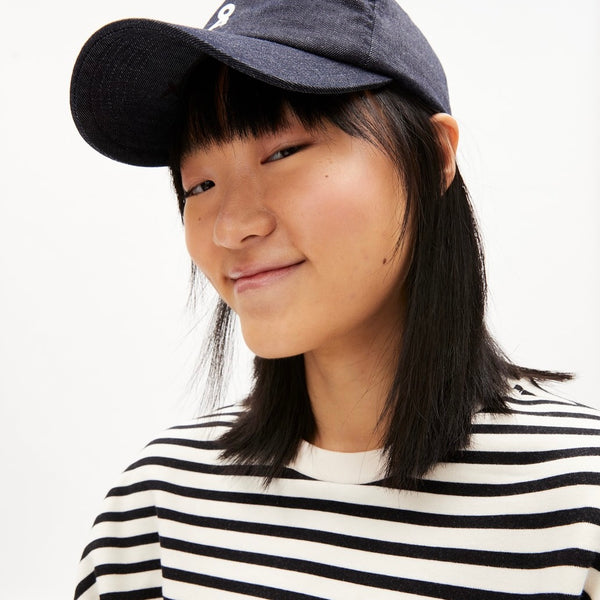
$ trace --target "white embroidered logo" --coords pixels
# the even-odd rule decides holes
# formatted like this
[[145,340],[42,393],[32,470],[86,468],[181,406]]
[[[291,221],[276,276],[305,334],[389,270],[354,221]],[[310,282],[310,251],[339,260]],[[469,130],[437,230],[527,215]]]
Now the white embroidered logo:
[[210,27],[209,31],[225,25],[235,10],[235,5],[231,3],[222,7],[218,13],[218,18],[217,22]]

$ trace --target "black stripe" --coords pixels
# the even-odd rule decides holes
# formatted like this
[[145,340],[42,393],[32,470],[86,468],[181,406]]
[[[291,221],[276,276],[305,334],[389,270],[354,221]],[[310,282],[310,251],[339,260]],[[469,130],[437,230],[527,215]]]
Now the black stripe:
[[510,434],[539,434],[554,435],[558,434],[577,435],[600,435],[600,429],[568,427],[544,426],[520,425],[488,424],[474,424],[472,428],[472,433],[490,433],[499,435]]
[[[220,407],[208,413],[196,416],[195,421],[197,423],[204,420],[220,417],[235,416],[242,414],[243,410],[240,410],[240,406],[235,404],[231,404],[224,406]],[[179,426],[172,426],[171,429],[179,428]],[[187,425],[183,426],[187,428]]]
[[536,553],[523,553],[503,552],[422,546],[374,539],[303,528],[198,516],[166,509],[158,509],[159,518],[192,526],[281,538],[307,541],[373,553],[448,562],[506,568],[533,569],[567,565],[589,568],[596,556],[594,552],[576,548]]
[[419,491],[436,494],[451,496],[476,497],[499,497],[525,494],[581,485],[591,485],[600,486],[600,473],[592,472],[575,472],[557,475],[535,480],[513,483],[482,483],[478,484],[437,481],[425,479],[419,482]]
[[[587,408],[591,408],[571,401],[565,400],[553,400],[545,398],[535,399],[537,400],[529,399],[524,399],[510,397],[506,400],[508,405],[514,404],[519,405],[529,406],[538,405],[552,405],[576,407]],[[534,394],[528,394],[532,396]]]
[[539,397],[539,400],[521,400],[517,398],[510,397],[506,399],[510,403],[533,404],[556,404],[582,408],[586,409],[590,409],[591,407],[587,405],[573,401],[573,400],[558,396],[550,391],[545,389],[539,384],[532,382],[533,386],[544,394],[548,394],[551,396],[560,398],[560,400],[555,400],[539,394],[539,392],[533,393],[525,389],[519,385],[515,385],[514,389],[520,392],[521,396]]
[[112,563],[100,564],[95,567],[95,572],[97,576],[131,574],[161,570],[161,563],[159,559],[151,560],[134,563]]
[[[449,482],[426,479],[420,480],[417,484],[419,491],[440,495],[468,497],[489,497],[517,495],[580,485],[600,485],[600,473],[590,472],[575,472],[552,476],[536,480],[500,484],[488,482],[480,483],[471,483]],[[171,458],[153,456],[144,458],[131,465],[128,470],[132,470],[145,466],[158,466],[171,468],[176,470],[225,476],[243,476],[264,477],[267,467],[259,465],[215,465]],[[139,482],[111,490],[107,496],[116,496],[127,495],[137,491],[153,489],[161,483],[153,480]],[[306,480],[310,478],[296,471],[286,468],[279,479],[291,479]],[[370,484],[385,487],[385,481]]]
[[159,586],[155,588],[151,588],[129,591],[121,591],[102,594],[101,600],[140,600],[163,599],[162,590]]
[[174,426],[169,428],[169,430],[175,430],[198,429],[202,428],[231,427],[233,422],[234,421],[212,421],[208,422],[203,422],[181,425]]
[[[213,412],[198,417],[196,421],[191,423],[176,425],[169,427],[168,430],[180,430],[193,429],[207,427],[217,427],[223,426],[230,427],[237,417],[243,414],[243,410],[239,410],[239,406],[233,405],[228,405],[228,406],[220,408]],[[219,420],[223,418],[231,418],[231,420],[225,421]],[[229,410],[234,408],[237,410]]]
[[74,600],[76,600],[80,597],[94,585],[96,581],[95,573],[91,573],[80,581],[76,588],[74,595]]
[[600,510],[593,508],[582,508],[535,514],[497,515],[473,516],[433,514],[378,506],[374,506],[319,499],[290,497],[285,496],[208,490],[171,484],[163,481],[154,480],[141,482],[120,488],[113,488],[109,495],[122,496],[150,489],[174,494],[185,497],[223,502],[230,502],[243,504],[309,510],[349,515],[381,521],[402,522],[437,527],[464,528],[512,528],[516,529],[535,528],[546,528],[580,522],[587,522],[600,525]]
[[557,460],[588,456],[600,456],[600,447],[578,447],[553,450],[524,452],[498,451],[476,451],[466,450],[458,452],[444,462],[455,463],[500,465],[519,465],[538,464]]
[[[600,447],[578,447],[553,450],[529,452],[521,451],[516,452],[500,451],[477,451],[469,450],[459,451],[443,462],[477,464],[511,464],[515,465],[534,464],[567,458],[587,456],[600,456]],[[147,445],[163,444],[187,447],[203,450],[222,450],[223,446],[216,442],[171,438],[158,438]],[[138,461],[135,465],[141,466]],[[200,472],[209,472],[204,469]],[[133,464],[130,469],[134,468]]]
[[520,385],[515,385],[514,388],[516,390],[522,395],[534,396],[535,394],[532,393],[525,389]]
[[121,538],[115,537],[103,537],[93,540],[85,549],[82,556],[82,559],[86,557],[90,552],[98,548],[108,547],[123,548],[127,548],[151,544],[158,542],[158,533],[155,532],[151,533]]
[[221,450],[225,447],[217,441],[196,440],[176,438],[157,438],[149,443],[147,446],[157,445],[158,444],[173,445],[203,450]]
[[[309,574],[315,576],[373,588],[384,589],[449,600],[516,600],[525,598],[522,593],[517,594],[490,591],[379,574],[335,566],[313,561],[275,556],[190,543],[163,537],[162,542],[165,547],[173,550],[240,563],[250,564]],[[201,585],[202,575],[165,568],[165,577],[175,578],[179,581]],[[573,596],[555,593],[535,594],[526,597],[537,600],[573,600]],[[269,598],[282,596],[261,596]]]
[[244,595],[261,598],[277,600],[281,600],[284,598],[287,600],[327,600],[324,598],[260,585],[220,578],[203,574],[189,572],[177,569],[165,567],[164,572],[165,579],[169,579],[213,589],[217,589],[234,592]]
[[[191,461],[168,457],[158,456],[149,456],[141,459],[135,462],[125,470],[130,471],[146,466],[157,466],[166,467],[182,471],[228,476],[250,476],[264,478],[268,472],[268,467],[263,465],[214,464],[203,463],[196,461]],[[277,479],[300,479],[305,480],[312,479],[305,475],[287,467]]]
[[580,413],[568,412],[546,411],[542,412],[530,411],[523,411],[519,410],[512,413],[514,415],[526,415],[530,416],[567,418],[600,420],[600,414]]
[[141,508],[125,511],[100,513],[94,522],[94,525],[108,521],[112,522],[129,521],[151,517],[156,516],[156,508],[153,506],[149,506]]
[[527,393],[520,396],[527,395],[531,398],[523,399],[516,397],[507,397],[507,404],[514,404],[526,406],[531,405],[545,405],[543,404],[558,406],[567,406],[574,409],[579,408],[589,410],[597,411],[598,409],[589,405],[577,402],[569,399],[556,396],[552,399],[545,396],[537,396],[529,392],[525,392]]

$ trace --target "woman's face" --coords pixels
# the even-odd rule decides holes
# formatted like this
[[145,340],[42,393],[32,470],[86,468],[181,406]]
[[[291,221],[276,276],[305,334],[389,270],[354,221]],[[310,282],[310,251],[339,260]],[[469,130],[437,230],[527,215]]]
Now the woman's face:
[[368,142],[350,136],[331,124],[316,131],[308,131],[294,119],[288,127],[274,134],[239,139],[194,151],[181,162],[181,177],[187,197],[184,213],[186,244],[194,262],[210,281],[225,302],[238,314],[246,343],[257,356],[273,358],[346,347],[350,344],[370,344],[379,339],[389,341],[390,329],[397,332],[402,306],[402,282],[408,267],[409,243],[395,250],[404,217],[405,195],[397,173],[389,158]]

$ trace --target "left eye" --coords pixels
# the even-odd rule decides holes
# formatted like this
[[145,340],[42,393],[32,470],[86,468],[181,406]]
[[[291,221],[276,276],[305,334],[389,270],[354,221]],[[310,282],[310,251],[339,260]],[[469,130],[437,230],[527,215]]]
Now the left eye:
[[277,151],[268,157],[265,162],[271,162],[275,161],[280,160],[296,153],[304,147],[300,145],[293,146],[287,147]]
[[191,197],[205,192],[214,187],[215,183],[211,180],[206,180],[188,190],[184,191],[184,196],[186,199]]

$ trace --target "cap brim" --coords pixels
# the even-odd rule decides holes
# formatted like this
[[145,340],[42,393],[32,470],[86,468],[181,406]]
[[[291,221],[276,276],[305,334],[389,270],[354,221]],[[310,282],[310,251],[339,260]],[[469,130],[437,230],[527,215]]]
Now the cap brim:
[[319,94],[347,92],[378,87],[389,82],[391,78],[271,41],[202,29],[194,29],[146,19],[127,19],[107,25],[94,34],[83,47],[75,64],[71,84],[71,109],[74,121],[83,138],[99,152],[117,161],[139,166],[167,166],[170,134],[176,115],[178,85],[189,68],[203,57],[210,56],[237,70],[269,84],[289,90]]

